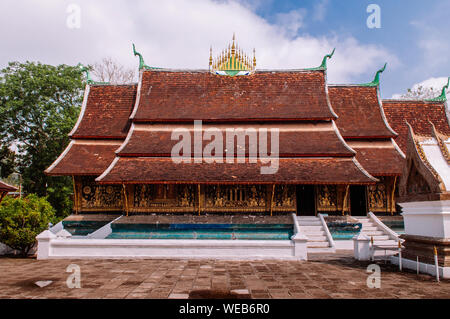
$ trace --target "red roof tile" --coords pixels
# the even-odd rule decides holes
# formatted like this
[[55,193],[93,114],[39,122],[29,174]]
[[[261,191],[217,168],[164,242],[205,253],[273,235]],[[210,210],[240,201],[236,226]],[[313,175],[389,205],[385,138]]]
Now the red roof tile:
[[404,153],[406,150],[406,144],[408,133],[408,129],[405,121],[407,121],[412,127],[415,133],[421,135],[430,135],[430,127],[429,120],[433,123],[438,131],[446,135],[450,135],[450,128],[447,116],[445,110],[445,104],[441,102],[411,101],[406,100],[383,100],[383,107],[389,123],[391,126],[399,135],[395,140]]
[[234,77],[215,75],[207,71],[175,71],[159,70],[142,72],[142,84],[139,103],[134,115],[134,121],[182,121],[193,120],[216,121],[280,120],[331,119],[336,118],[328,103],[325,84],[324,71],[257,71],[254,75]]
[[115,150],[120,147],[121,142],[105,141],[87,141],[89,142],[72,141],[60,156],[45,172],[47,175],[100,175],[108,167],[115,157]]
[[279,158],[279,170],[274,174],[261,174],[260,167],[270,165],[259,162],[255,163],[211,163],[184,163],[176,164],[169,158],[135,157],[121,157],[116,159],[110,167],[96,180],[105,183],[225,183],[261,183],[265,184],[278,183],[309,184],[317,184],[321,183],[332,184],[369,184],[377,181],[362,170],[354,159],[350,158]]
[[[267,137],[267,150],[270,151],[271,147],[271,129],[276,127],[279,131],[279,154],[283,157],[310,156],[353,156],[355,153],[343,143],[334,129],[332,123],[313,124],[281,124],[244,126],[238,125],[202,125],[203,132],[214,127],[220,130],[223,139],[222,143],[223,147],[222,154],[226,155],[226,129],[231,128],[254,128],[256,133],[261,128],[267,128],[268,132]],[[124,146],[118,153],[121,156],[170,156],[173,148],[175,144],[179,143],[181,137],[176,136],[176,140],[171,140],[172,131],[178,128],[184,128],[190,132],[191,138],[191,155],[194,151],[194,134],[192,125],[143,125],[135,124],[130,132],[130,136]],[[202,149],[212,140],[204,138],[203,142]],[[249,143],[247,138],[245,150],[247,155],[249,150]],[[255,147],[258,148],[258,140]],[[255,137],[259,139],[260,135]]]
[[374,146],[369,142],[365,143],[359,143],[362,145],[358,146],[350,144],[357,153],[356,158],[361,165],[373,176],[398,176],[402,174],[403,166],[405,163],[405,159],[393,145],[391,142],[386,142],[391,144],[390,147],[383,146],[381,147]]
[[341,133],[344,138],[358,138],[381,137],[390,138],[396,136],[386,121],[382,107],[379,99],[377,87],[353,86],[329,86],[328,88],[331,105],[338,116],[336,123]]
[[12,192],[17,190],[17,188],[15,187],[0,181],[0,192]]
[[125,138],[130,125],[129,117],[134,106],[137,88],[137,85],[95,85],[86,87],[85,98],[79,120],[73,130],[69,135],[73,138],[105,138],[116,139]]

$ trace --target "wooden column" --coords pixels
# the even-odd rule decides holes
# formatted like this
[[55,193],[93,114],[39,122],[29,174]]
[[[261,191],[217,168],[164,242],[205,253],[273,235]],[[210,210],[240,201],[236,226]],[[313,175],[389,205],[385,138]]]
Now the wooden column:
[[126,217],[127,216],[129,215],[129,211],[128,200],[127,193],[126,189],[125,184],[122,184],[123,188],[124,202],[125,209],[126,213]]
[[391,215],[395,214],[394,213],[395,207],[395,194],[396,186],[397,176],[395,176],[394,179],[394,181],[391,194]]
[[270,216],[272,216],[273,212],[273,204],[274,196],[275,188],[275,184],[273,184],[271,197],[270,212]]
[[201,188],[199,183],[198,185],[198,213],[199,217],[201,213]]
[[342,205],[342,214],[344,217],[345,213],[345,209],[347,208],[347,202],[349,189],[349,185],[346,185],[346,188],[344,197]]
[[73,190],[74,194],[73,196],[74,206],[75,214],[78,214],[78,198],[76,190],[76,185],[74,175],[72,175],[73,186]]

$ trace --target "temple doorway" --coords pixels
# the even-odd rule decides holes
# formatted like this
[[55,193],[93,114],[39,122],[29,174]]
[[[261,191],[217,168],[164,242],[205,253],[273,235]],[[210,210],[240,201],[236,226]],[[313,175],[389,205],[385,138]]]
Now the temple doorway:
[[350,186],[350,201],[351,215],[354,216],[366,216],[367,214],[367,197],[366,186]]
[[296,187],[297,209],[297,215],[304,216],[316,216],[315,190],[314,185],[299,185]]

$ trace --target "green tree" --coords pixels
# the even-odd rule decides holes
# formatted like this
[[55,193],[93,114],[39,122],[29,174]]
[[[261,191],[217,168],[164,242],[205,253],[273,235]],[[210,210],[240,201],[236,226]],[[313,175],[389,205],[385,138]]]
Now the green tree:
[[0,241],[12,248],[21,251],[22,255],[26,256],[35,243],[37,235],[48,228],[48,224],[55,221],[55,211],[49,202],[45,198],[36,196],[34,193],[24,198],[17,198],[7,197],[0,203]]
[[4,147],[0,147],[0,178],[6,178],[12,174],[15,170],[15,152],[11,151],[7,146],[2,146]]
[[0,132],[0,145],[8,147],[15,145],[18,151],[15,157],[16,169],[22,176],[24,193],[35,193],[39,196],[48,196],[49,201],[60,217],[66,216],[70,211],[72,206],[69,197],[72,192],[71,178],[65,177],[50,177],[45,175],[44,171],[63,151],[69,142],[68,134],[76,122],[80,110],[84,85],[81,70],[77,67],[62,65],[54,66],[31,62],[21,63],[12,61],[7,67],[0,71]]

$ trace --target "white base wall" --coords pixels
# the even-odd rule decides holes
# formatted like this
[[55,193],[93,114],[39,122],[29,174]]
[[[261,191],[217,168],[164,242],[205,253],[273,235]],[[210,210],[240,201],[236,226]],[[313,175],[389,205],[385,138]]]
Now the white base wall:
[[136,239],[84,239],[64,238],[63,237],[39,239],[38,259],[53,259],[92,258],[101,259],[160,258],[187,258],[191,259],[202,258],[227,259],[279,259],[306,260],[306,241],[300,242],[293,240],[192,240],[170,239],[165,240],[153,239],[142,240]]
[[444,200],[442,201],[433,201],[415,202],[399,203],[403,210],[402,216],[403,215],[405,227],[405,233],[408,235],[412,235],[442,238],[450,238],[450,200]]
[[[421,263],[419,259],[419,273],[423,273],[433,275],[431,276],[436,276],[436,268],[434,264]],[[404,268],[416,271],[417,269],[417,261],[402,258],[402,268]],[[443,267],[439,266],[438,269],[440,278],[450,278],[450,267]],[[392,264],[399,265],[399,257],[397,256],[392,256],[391,255],[390,260]]]

